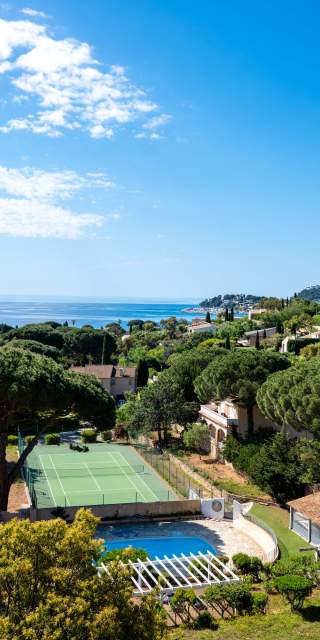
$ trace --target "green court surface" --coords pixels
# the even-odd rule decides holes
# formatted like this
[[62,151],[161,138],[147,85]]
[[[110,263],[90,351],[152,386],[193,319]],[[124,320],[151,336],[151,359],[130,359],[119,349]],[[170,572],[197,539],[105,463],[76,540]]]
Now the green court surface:
[[29,456],[26,471],[26,477],[33,502],[38,508],[47,507],[85,506],[107,504],[166,501],[177,499],[176,493],[157,474],[132,447],[110,443],[88,444],[89,451],[85,453],[72,450],[65,444],[58,446],[37,445]]

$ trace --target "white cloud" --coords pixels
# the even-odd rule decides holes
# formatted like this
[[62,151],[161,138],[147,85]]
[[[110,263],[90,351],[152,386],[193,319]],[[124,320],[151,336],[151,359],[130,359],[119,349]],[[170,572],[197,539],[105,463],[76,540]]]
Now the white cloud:
[[[111,138],[115,127],[123,126],[137,120],[144,121],[148,114],[156,111],[157,105],[149,99],[144,91],[134,86],[126,77],[124,68],[115,64],[107,71],[94,59],[90,44],[71,39],[55,39],[48,31],[46,26],[37,24],[31,20],[11,21],[0,19],[0,73],[9,75],[11,83],[18,90],[14,100],[20,101],[19,108],[25,108],[25,113],[16,115],[0,128],[1,133],[8,133],[14,130],[29,130],[34,133],[52,136],[60,135],[67,130],[77,129],[86,130],[92,138]],[[171,118],[166,113],[151,119],[143,125],[147,129],[154,129],[165,124]],[[23,9],[24,14],[30,17],[35,17],[35,10]],[[25,106],[22,97],[29,97],[34,104],[30,112],[30,99]]]
[[43,13],[45,12],[35,10],[31,8],[24,8],[19,12],[25,15],[30,17],[48,18],[47,14]]
[[162,115],[152,117],[149,121],[142,125],[144,129],[155,129],[161,126],[165,125],[171,120],[171,116],[168,114],[160,114]]
[[0,190],[11,196],[32,199],[38,199],[42,201],[63,200],[70,197],[79,190],[87,188],[91,189],[95,187],[106,189],[112,189],[115,185],[105,173],[88,173],[84,175],[80,175],[73,171],[47,171],[41,170],[31,167],[25,167],[18,169],[10,169],[0,165]]
[[76,239],[83,236],[89,229],[102,227],[107,218],[117,219],[121,216],[115,212],[105,216],[90,213],[78,213],[60,204],[83,189],[109,189],[115,186],[105,173],[101,172],[80,175],[73,171],[54,171],[50,172],[28,167],[17,169],[9,169],[0,165],[0,192],[6,197],[0,197],[0,234],[11,236]]
[[50,203],[42,202],[36,200],[9,198],[0,198],[0,234],[18,237],[16,236],[40,238],[76,239],[82,236],[85,230],[89,227],[101,227],[103,223],[103,217],[98,215],[90,214],[76,214],[69,210]]

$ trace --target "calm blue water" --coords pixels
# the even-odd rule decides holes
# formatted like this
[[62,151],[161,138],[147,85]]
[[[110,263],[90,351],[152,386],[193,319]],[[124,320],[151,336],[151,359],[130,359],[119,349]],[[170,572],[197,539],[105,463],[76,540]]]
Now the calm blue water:
[[41,322],[51,320],[61,323],[67,320],[71,324],[80,327],[85,324],[89,324],[96,328],[102,327],[108,323],[120,320],[124,328],[126,328],[128,320],[133,319],[151,320],[156,322],[172,316],[189,320],[196,314],[184,313],[183,308],[192,306],[197,303],[185,302],[125,302],[91,301],[87,302],[81,301],[56,301],[37,298],[33,299],[18,299],[1,297],[0,302],[0,322],[6,323],[12,326]]
[[108,551],[115,549],[131,547],[143,549],[147,552],[149,557],[153,559],[157,556],[162,559],[165,555],[171,558],[174,554],[178,556],[182,554],[188,555],[191,553],[197,554],[201,552],[205,554],[208,550],[215,555],[216,551],[205,539],[198,537],[159,537],[157,538],[130,538],[106,541],[106,546]]

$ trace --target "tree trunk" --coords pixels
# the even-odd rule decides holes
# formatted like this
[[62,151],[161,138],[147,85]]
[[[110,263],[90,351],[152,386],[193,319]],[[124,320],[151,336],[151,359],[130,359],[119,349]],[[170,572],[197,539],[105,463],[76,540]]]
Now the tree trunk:
[[252,434],[254,430],[254,420],[253,409],[253,405],[248,405],[247,407],[247,411],[248,431],[248,436],[249,438]]
[[7,510],[8,503],[8,499],[10,487],[7,469],[6,453],[7,439],[8,435],[6,431],[0,434],[0,510],[5,511]]
[[158,440],[161,445],[162,443],[162,435],[161,428],[158,428]]

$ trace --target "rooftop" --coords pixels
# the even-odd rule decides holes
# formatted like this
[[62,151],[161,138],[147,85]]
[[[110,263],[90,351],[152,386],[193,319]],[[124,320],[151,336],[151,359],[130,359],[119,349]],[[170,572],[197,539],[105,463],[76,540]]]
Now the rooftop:
[[288,501],[288,505],[320,526],[320,491],[317,492],[289,502]]
[[121,367],[113,365],[94,365],[88,364],[84,366],[75,366],[70,369],[75,372],[93,375],[100,379],[107,379],[114,378],[127,377],[134,378],[136,375],[137,367]]

